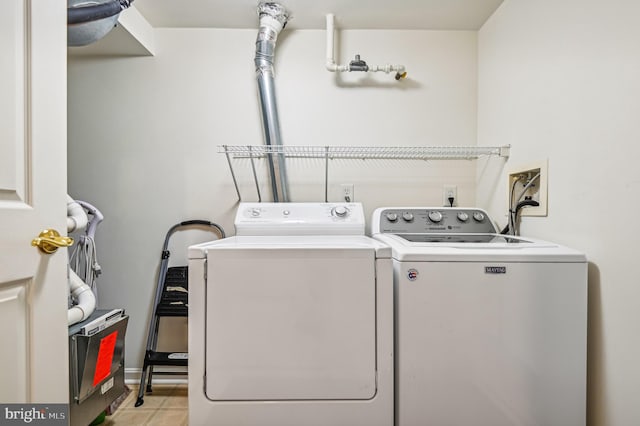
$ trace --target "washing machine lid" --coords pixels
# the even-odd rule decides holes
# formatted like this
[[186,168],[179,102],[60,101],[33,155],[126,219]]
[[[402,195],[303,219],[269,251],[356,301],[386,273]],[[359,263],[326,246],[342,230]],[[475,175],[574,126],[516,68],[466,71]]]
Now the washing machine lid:
[[508,235],[496,234],[395,234],[395,235],[412,243],[434,243],[438,244],[445,243],[449,244],[464,243],[502,244],[533,244],[533,241],[528,240],[521,238],[516,238]]
[[405,239],[405,235],[387,234],[376,234],[372,237],[391,247],[393,259],[401,261],[465,261],[478,262],[497,261],[522,262],[586,262],[586,256],[579,251],[550,242],[535,239],[501,235],[497,234],[484,234],[460,236],[459,240],[452,235],[449,240],[447,234],[414,236]]

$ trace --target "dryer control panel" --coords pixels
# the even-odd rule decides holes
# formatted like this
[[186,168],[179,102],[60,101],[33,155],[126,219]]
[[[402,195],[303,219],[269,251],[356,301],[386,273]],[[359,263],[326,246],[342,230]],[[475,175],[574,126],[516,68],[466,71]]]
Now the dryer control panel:
[[474,208],[426,207],[415,207],[407,208],[389,207],[378,209],[374,212],[372,226],[372,233],[415,234],[425,234],[442,233],[451,234],[455,233],[474,234],[492,234],[498,232],[485,210]]
[[364,235],[365,223],[364,211],[361,203],[241,203],[236,214],[235,222],[236,236],[294,235]]

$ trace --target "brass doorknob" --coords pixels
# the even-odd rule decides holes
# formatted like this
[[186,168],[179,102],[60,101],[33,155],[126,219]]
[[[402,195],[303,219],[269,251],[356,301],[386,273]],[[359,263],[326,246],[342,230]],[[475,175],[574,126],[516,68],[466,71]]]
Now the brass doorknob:
[[69,237],[61,236],[58,231],[51,229],[46,229],[40,233],[38,237],[32,240],[31,245],[36,246],[45,253],[50,254],[56,252],[59,247],[68,247],[72,245],[74,241],[73,238]]

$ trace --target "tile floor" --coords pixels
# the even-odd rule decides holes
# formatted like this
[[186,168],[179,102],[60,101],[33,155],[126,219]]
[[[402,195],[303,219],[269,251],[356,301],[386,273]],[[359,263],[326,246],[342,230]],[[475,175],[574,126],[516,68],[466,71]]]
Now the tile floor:
[[139,407],[134,406],[137,397],[138,387],[130,385],[131,391],[123,402],[111,416],[107,416],[101,426],[144,426],[148,425],[161,426],[188,426],[188,384],[154,384],[153,393],[144,395],[144,404]]

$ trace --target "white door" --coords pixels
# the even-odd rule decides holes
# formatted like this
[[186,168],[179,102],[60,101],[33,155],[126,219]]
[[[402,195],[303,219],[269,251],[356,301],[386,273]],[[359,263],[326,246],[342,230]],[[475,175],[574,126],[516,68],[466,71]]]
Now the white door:
[[30,243],[43,229],[53,228],[66,235],[66,2],[46,0],[3,0],[0,16],[0,127],[0,343],[0,402],[66,403],[68,399],[68,343],[66,319],[67,301],[66,267],[67,249],[59,249],[55,254],[44,254]]

